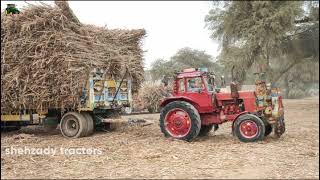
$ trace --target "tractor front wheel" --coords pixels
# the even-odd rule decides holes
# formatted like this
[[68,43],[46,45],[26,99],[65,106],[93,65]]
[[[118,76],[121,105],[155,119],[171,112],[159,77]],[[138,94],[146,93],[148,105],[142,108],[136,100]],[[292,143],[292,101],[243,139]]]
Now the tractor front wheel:
[[197,137],[200,131],[201,125],[201,121],[200,116],[197,110],[194,106],[187,102],[181,101],[175,101],[168,104],[161,110],[160,117],[160,127],[162,132],[166,137],[170,136],[174,138],[188,141],[192,141],[195,137]]
[[253,142],[261,140],[263,140],[265,136],[265,132],[266,128],[264,122],[258,117],[252,114],[244,114],[237,118],[234,123],[234,130],[233,128],[234,133],[239,139],[240,141],[245,142]]

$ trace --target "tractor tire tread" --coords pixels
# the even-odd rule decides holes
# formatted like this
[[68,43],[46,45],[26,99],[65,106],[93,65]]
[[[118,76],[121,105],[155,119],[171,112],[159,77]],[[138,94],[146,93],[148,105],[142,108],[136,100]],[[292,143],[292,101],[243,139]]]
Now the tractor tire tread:
[[[240,141],[245,142],[254,142],[263,140],[265,136],[265,130],[266,130],[264,121],[257,116],[252,114],[245,114],[241,115],[235,120],[233,130],[234,134],[237,136]],[[252,120],[257,124],[258,128],[258,133],[255,137],[251,138],[247,138],[241,135],[240,130],[240,126],[241,122],[248,119]]]
[[187,102],[183,101],[175,101],[168,103],[165,107],[161,109],[160,116],[160,125],[161,131],[165,136],[166,137],[170,137],[170,134],[166,131],[164,123],[165,123],[165,117],[168,111],[174,108],[180,108],[184,110],[189,114],[191,121],[191,127],[190,131],[186,136],[179,138],[179,139],[187,141],[191,141],[198,136],[201,126],[201,121],[200,116],[196,108],[191,104]]
[[[60,125],[61,133],[64,137],[71,138],[77,138],[84,137],[86,134],[87,130],[88,126],[87,128],[87,123],[85,117],[81,114],[77,112],[69,112],[65,114],[64,115],[61,120]],[[71,136],[66,135],[63,131],[63,126],[62,128],[65,119],[67,116],[71,116],[70,115],[75,117],[78,121],[79,125],[79,130],[76,135],[69,137]]]

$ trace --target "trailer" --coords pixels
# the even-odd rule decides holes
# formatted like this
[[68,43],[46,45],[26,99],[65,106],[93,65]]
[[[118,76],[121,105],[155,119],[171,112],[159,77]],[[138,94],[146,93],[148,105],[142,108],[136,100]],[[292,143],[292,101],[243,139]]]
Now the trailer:
[[67,109],[55,108],[38,111],[40,110],[21,109],[19,113],[1,114],[1,129],[16,130],[23,126],[34,125],[41,125],[45,127],[45,129],[49,131],[57,128],[59,124],[62,135],[69,138],[77,138],[91,135],[97,127],[107,128],[111,126],[111,123],[116,122],[121,120],[121,114],[124,110],[127,114],[131,112],[132,100],[132,95],[131,90],[132,82],[131,78],[127,75],[127,71],[121,78],[121,79],[108,76],[107,73],[100,69],[94,68],[91,72],[85,88],[83,87],[77,108],[73,109]]

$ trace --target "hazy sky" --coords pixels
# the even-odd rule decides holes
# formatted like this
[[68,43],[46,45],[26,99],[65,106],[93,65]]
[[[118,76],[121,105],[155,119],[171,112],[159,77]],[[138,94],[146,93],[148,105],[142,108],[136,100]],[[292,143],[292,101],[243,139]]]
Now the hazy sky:
[[[178,49],[185,47],[189,47],[204,51],[214,57],[218,54],[218,44],[209,38],[210,33],[205,27],[204,18],[212,6],[212,2],[206,1],[121,1],[95,1],[91,2],[87,1],[69,1],[69,5],[82,23],[93,24],[99,26],[107,25],[108,28],[121,28],[125,29],[142,28],[146,29],[147,35],[143,42],[143,49],[147,51],[144,55],[145,61],[145,66],[148,68],[152,62],[158,58],[168,59],[177,52]],[[23,1],[15,2],[14,2],[19,9],[27,4]],[[12,3],[12,1],[7,0],[1,1],[2,10],[5,8],[7,3]],[[44,1],[48,4],[54,4],[50,1]],[[39,2],[31,2],[27,0],[29,3],[36,4]]]

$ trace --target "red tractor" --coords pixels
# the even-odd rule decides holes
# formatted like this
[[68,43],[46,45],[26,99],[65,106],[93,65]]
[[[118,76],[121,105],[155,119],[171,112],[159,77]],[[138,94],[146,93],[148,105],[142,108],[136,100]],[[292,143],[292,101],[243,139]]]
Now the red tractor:
[[253,142],[262,140],[271,133],[273,129],[276,136],[279,137],[283,134],[285,130],[283,106],[281,96],[278,88],[269,86],[261,79],[256,81],[255,91],[238,91],[237,84],[231,81],[230,88],[231,92],[223,92],[216,88],[214,81],[215,77],[214,73],[207,72],[207,69],[200,69],[191,68],[177,74],[174,81],[172,95],[161,100],[160,128],[166,137],[171,137],[183,140],[190,141],[197,137],[206,135],[214,127],[216,131],[221,123],[232,121],[232,133],[238,137],[242,142]]

